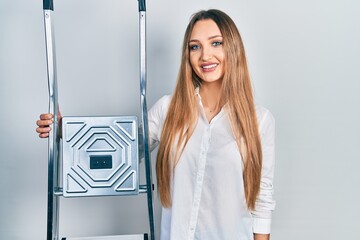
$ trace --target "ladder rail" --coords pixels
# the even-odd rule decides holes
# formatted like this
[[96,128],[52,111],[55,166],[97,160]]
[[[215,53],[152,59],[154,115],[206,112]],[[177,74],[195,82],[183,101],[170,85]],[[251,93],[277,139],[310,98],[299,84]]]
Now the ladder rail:
[[58,102],[57,79],[56,61],[55,44],[53,25],[53,21],[51,15],[52,9],[46,9],[44,4],[44,18],[45,32],[46,50],[47,70],[49,101],[49,113],[53,114],[54,118],[53,129],[49,134],[48,141],[48,171],[47,216],[47,239],[50,240],[57,239],[58,234],[59,204],[59,197],[55,195],[55,191],[58,187],[59,179],[59,174],[58,170],[59,166],[59,149],[60,145],[58,115]]

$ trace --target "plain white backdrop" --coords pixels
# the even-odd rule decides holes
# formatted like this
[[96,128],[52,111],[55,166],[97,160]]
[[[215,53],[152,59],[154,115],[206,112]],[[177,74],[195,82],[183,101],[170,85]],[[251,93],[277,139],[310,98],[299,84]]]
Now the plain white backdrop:
[[[162,95],[171,93],[174,87],[180,60],[182,38],[191,14],[201,9],[218,8],[229,14],[235,21],[242,35],[246,49],[257,102],[269,108],[275,116],[277,125],[276,151],[275,196],[277,207],[273,215],[272,240],[326,239],[331,240],[355,239],[359,228],[360,166],[360,2],[353,0],[252,1],[246,0],[185,0],[179,1],[165,0],[149,1],[147,5],[148,86],[148,101],[150,106]],[[47,167],[47,140],[39,139],[35,131],[35,122],[40,113],[48,111],[48,102],[42,0],[1,0],[0,9],[0,239],[14,240],[46,238]],[[54,0],[54,11],[60,106],[63,115],[139,115],[138,46],[138,16],[136,0]],[[60,236],[86,236],[147,232],[146,196],[122,198],[116,197],[61,199]],[[159,207],[157,203],[157,220],[159,220]]]

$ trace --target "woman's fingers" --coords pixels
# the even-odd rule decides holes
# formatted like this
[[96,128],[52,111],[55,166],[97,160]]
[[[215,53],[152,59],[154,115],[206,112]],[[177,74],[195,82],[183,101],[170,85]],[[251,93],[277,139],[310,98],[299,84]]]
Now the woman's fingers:
[[53,114],[49,113],[44,113],[40,115],[40,120],[49,120],[53,118]]
[[51,132],[51,127],[47,126],[49,127],[40,127],[36,128],[36,132],[39,133],[39,137],[42,138],[47,138],[49,135],[50,130]]
[[39,133],[39,137],[42,138],[47,138],[49,135],[49,131],[50,133],[51,129],[50,125],[53,124],[53,115],[49,113],[45,113],[40,115],[40,119],[36,121],[36,123],[38,127],[36,128],[36,132]]
[[40,127],[36,128],[36,132],[41,134],[42,133],[49,133],[51,131],[51,127],[47,126],[48,127]]
[[39,136],[41,138],[48,138],[49,137],[49,133],[40,133]]
[[46,127],[52,124],[53,122],[53,115],[48,113],[44,114],[42,114],[40,115],[40,119],[36,121],[36,124],[40,127]]
[[37,129],[36,127],[36,132],[39,133],[39,137],[42,138],[47,138],[49,135],[50,130],[51,132],[51,127],[38,127]]
[[53,122],[52,118],[51,120],[37,120],[36,123],[39,127],[44,126],[48,126],[52,124]]

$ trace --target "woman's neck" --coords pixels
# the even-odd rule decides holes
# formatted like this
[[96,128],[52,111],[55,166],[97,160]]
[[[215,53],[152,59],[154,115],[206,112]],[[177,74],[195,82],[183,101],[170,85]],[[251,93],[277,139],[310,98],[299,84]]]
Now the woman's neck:
[[222,107],[221,98],[221,83],[217,82],[209,83],[202,84],[200,88],[200,94],[202,101],[203,107],[207,118],[210,123],[211,119],[219,113]]

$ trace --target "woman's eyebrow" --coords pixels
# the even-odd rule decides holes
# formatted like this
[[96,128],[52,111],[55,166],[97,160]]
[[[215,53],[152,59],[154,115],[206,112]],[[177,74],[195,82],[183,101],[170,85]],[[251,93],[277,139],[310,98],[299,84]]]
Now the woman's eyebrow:
[[189,43],[192,42],[199,42],[199,40],[195,39],[191,39],[189,42]]
[[215,38],[221,37],[222,39],[222,35],[216,35],[212,36],[208,38],[209,40]]
[[[211,36],[207,39],[209,40],[220,37],[222,38],[222,35],[213,35],[215,36]],[[189,42],[189,43],[192,42],[199,42],[199,40],[195,39],[191,39]]]

